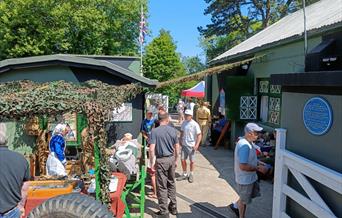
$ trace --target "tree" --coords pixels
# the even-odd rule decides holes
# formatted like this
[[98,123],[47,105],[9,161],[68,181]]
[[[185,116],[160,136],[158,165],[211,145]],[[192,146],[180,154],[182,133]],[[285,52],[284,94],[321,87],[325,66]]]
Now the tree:
[[[0,59],[59,53],[86,54],[117,55],[119,54],[126,55],[137,54],[140,16],[140,1],[123,0],[119,1],[113,0],[45,0],[4,0],[0,2]],[[146,4],[146,0],[142,1]]]
[[183,57],[182,60],[184,66],[188,74],[191,74],[204,70],[206,66],[202,62],[198,56],[195,56],[191,57]]
[[[248,38],[257,32],[267,27],[281,18],[301,8],[302,6],[302,0],[234,0],[230,1],[214,0],[205,0],[209,7],[204,11],[205,16],[210,14],[212,23],[207,25],[204,27],[198,27],[199,31],[204,38],[202,44],[207,53],[207,58],[210,60],[218,55]],[[306,4],[308,5],[318,1],[319,0],[306,0]]]
[[[145,76],[151,79],[156,79],[161,82],[182,76],[186,75],[184,67],[180,59],[180,55],[176,51],[176,45],[172,37],[168,31],[162,29],[157,37],[152,40],[145,48],[145,53],[143,59],[143,71]],[[180,93],[184,86],[184,84],[173,84],[169,86],[155,91],[157,91],[169,96],[170,103],[171,105],[176,103]]]

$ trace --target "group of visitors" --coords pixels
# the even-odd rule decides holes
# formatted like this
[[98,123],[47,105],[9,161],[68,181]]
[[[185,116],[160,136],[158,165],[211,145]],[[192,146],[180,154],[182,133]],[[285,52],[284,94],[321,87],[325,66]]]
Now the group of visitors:
[[[147,112],[146,117],[143,121],[141,127],[141,132],[149,147],[149,166],[148,171],[151,177],[151,180],[153,192],[148,197],[158,198],[159,210],[156,215],[163,216],[168,216],[169,213],[176,215],[177,213],[176,194],[175,175],[175,170],[180,153],[183,174],[176,180],[186,180],[190,183],[194,183],[194,167],[195,153],[198,149],[201,143],[202,135],[201,127],[193,118],[193,110],[189,109],[194,105],[189,105],[184,112],[184,120],[181,126],[180,138],[178,132],[170,121],[169,114],[164,110],[159,110],[157,120],[154,119],[151,111]],[[187,162],[188,158],[190,163],[190,171],[188,172]]]
[[[156,180],[155,193],[158,199],[160,209],[156,215],[166,216],[170,213],[175,215],[177,212],[176,199],[175,170],[179,156],[179,148],[180,146],[181,162],[183,172],[176,181],[187,180],[191,183],[194,182],[194,167],[195,153],[201,145],[205,144],[205,137],[208,125],[211,121],[211,117],[210,110],[207,110],[207,103],[203,103],[197,111],[197,116],[198,124],[193,118],[193,111],[189,109],[185,109],[184,113],[185,119],[181,126],[180,141],[178,138],[176,129],[170,126],[169,115],[165,112],[157,114],[160,125],[157,129],[148,124],[154,123],[149,119],[143,121],[146,127],[142,127],[143,134],[149,144],[150,165],[155,168],[156,176]],[[254,144],[260,135],[262,128],[254,123],[248,123],[245,127],[244,132],[244,136],[240,137],[236,145],[234,156],[234,168],[235,180],[237,184],[237,191],[240,199],[229,207],[241,218],[245,217],[246,206],[250,203],[252,199],[260,195],[260,190],[258,180],[258,173],[263,173],[269,171],[269,166],[264,164],[258,160],[258,146]],[[220,118],[214,127],[214,140],[216,140],[224,127],[228,122],[225,117],[221,115]],[[187,158],[190,162],[190,172],[187,171]]]

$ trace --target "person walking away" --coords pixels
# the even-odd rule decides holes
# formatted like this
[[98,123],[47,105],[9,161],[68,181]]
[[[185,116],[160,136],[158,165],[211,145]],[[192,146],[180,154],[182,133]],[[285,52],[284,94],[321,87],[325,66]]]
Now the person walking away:
[[189,99],[188,97],[188,102],[187,102],[185,110],[189,110],[194,111],[195,104],[192,99],[191,96]]
[[196,120],[200,127],[202,133],[201,146],[206,146],[207,139],[209,128],[211,121],[211,113],[209,107],[208,109],[209,103],[210,102],[203,102],[201,106],[197,111]]
[[0,164],[1,168],[0,173],[0,218],[18,218],[24,215],[24,208],[25,204],[28,185],[25,181],[28,181],[30,177],[29,172],[29,165],[27,161],[24,156],[16,152],[9,150],[7,146],[6,131],[6,127],[4,123],[0,123]]
[[67,175],[65,168],[66,165],[65,150],[66,145],[65,136],[69,135],[70,129],[67,124],[57,124],[52,134],[49,144],[50,153],[47,160],[46,167],[47,171],[47,175],[54,176],[59,176],[63,177]]
[[[195,182],[194,181],[193,173],[194,169],[195,152],[198,150],[201,139],[202,138],[201,131],[200,127],[198,123],[192,119],[193,112],[190,110],[186,110],[185,113],[185,120],[182,125],[181,128],[181,137],[180,135],[181,142],[181,161],[183,172],[183,174],[176,180],[179,181],[189,179],[187,180],[191,183]],[[187,172],[187,163],[186,161],[189,157],[190,163],[190,172],[188,176]]]
[[184,110],[185,106],[183,101],[180,99],[179,100],[179,101],[177,105],[178,119],[178,123],[181,124],[182,124],[182,123],[184,120]]
[[[156,163],[155,163],[157,187],[157,194],[159,206],[159,211],[155,214],[161,217],[168,217],[169,213],[176,215],[177,213],[176,191],[175,180],[175,170],[178,157],[179,149],[179,145],[177,133],[176,129],[168,125],[169,121],[169,114],[165,112],[163,113],[159,113],[158,116],[160,126],[154,129],[152,129],[151,133],[150,146],[149,151],[150,155],[149,160],[151,165],[155,164],[154,163],[154,157],[156,157]],[[168,198],[170,199],[170,203],[168,205]]]
[[258,162],[256,153],[256,149],[253,143],[258,139],[258,134],[263,128],[254,123],[247,123],[244,129],[245,134],[240,139],[237,143],[234,153],[234,168],[235,180],[237,184],[237,190],[239,197],[238,203],[239,211],[239,218],[245,218],[246,206],[247,204],[251,203],[252,198],[260,196],[260,190],[258,182],[257,174],[256,172],[264,166],[258,166]]

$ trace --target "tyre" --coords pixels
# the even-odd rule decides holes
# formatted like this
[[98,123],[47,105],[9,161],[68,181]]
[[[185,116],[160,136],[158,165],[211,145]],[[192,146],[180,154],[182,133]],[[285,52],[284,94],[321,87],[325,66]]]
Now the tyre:
[[106,206],[97,201],[92,197],[76,193],[72,194],[62,195],[49,199],[34,209],[29,213],[28,218],[112,218],[113,214],[108,210]]

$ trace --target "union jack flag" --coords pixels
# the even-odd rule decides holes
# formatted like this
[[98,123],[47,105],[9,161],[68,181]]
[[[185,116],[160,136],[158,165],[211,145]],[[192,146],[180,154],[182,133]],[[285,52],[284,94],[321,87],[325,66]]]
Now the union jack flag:
[[144,16],[143,10],[142,9],[141,14],[140,28],[139,41],[141,45],[143,44],[145,40],[145,36],[147,33],[146,20]]

